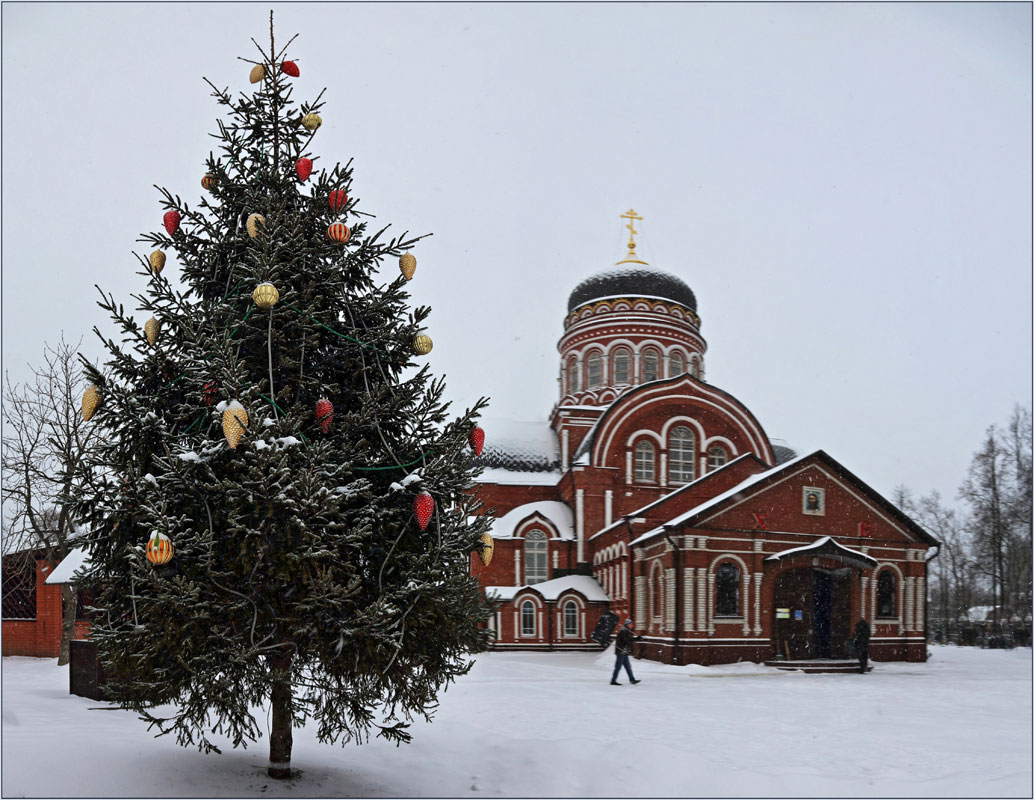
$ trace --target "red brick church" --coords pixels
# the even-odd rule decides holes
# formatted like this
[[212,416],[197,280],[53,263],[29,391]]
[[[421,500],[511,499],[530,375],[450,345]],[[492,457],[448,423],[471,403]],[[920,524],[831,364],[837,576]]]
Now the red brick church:
[[489,429],[477,494],[493,515],[494,556],[487,568],[474,556],[471,567],[487,594],[501,603],[490,623],[499,649],[594,649],[590,634],[605,609],[634,620],[645,657],[675,664],[851,658],[851,632],[860,616],[871,622],[873,660],[925,660],[926,559],[936,540],[836,460],[821,450],[801,456],[773,442],[743,401],[705,380],[705,344],[694,293],[681,278],[648,265],[636,254],[635,223],[643,218],[630,211],[628,253],[622,261],[581,282],[571,292],[558,345],[560,397],[546,422],[496,424]]

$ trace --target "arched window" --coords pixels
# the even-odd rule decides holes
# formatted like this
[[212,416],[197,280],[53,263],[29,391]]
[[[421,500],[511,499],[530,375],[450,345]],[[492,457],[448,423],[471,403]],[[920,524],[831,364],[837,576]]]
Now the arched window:
[[894,574],[890,570],[886,570],[880,573],[877,583],[877,617],[892,618],[896,617],[896,582]]
[[669,478],[670,483],[684,483],[694,480],[695,472],[694,466],[695,454],[695,437],[693,431],[685,426],[676,426],[669,435],[668,450]]
[[686,371],[685,360],[685,356],[679,351],[672,351],[669,357],[669,376],[672,377],[680,375]]
[[526,636],[534,636],[536,632],[536,622],[535,618],[536,614],[535,604],[530,600],[526,600],[521,605],[521,635]]
[[651,482],[655,480],[655,452],[653,444],[649,440],[642,439],[635,445],[635,480],[642,482]]
[[648,348],[643,350],[641,358],[642,368],[642,382],[647,382],[659,379],[659,354],[657,350],[653,348]]
[[626,384],[630,383],[630,352],[627,348],[621,347],[614,350],[612,358],[612,372],[613,380],[611,381],[612,385]]
[[563,627],[565,636],[577,636],[579,632],[579,616],[577,603],[571,599],[563,605]]
[[718,445],[714,445],[708,449],[708,470],[713,470],[727,463],[728,457],[724,448]]
[[651,617],[655,620],[663,617],[663,573],[659,568],[652,571],[651,602]]
[[575,393],[580,390],[578,362],[576,356],[573,355],[568,358],[567,369],[568,393]]
[[587,387],[590,388],[596,387],[601,385],[603,380],[602,375],[603,360],[600,351],[594,349],[588,357],[587,362]]
[[740,616],[739,579],[739,569],[731,562],[724,562],[717,568],[715,586],[716,608],[715,612],[716,616]]
[[699,378],[699,363],[696,357],[691,357],[689,364],[688,372],[695,378]]
[[547,566],[548,542],[545,534],[540,530],[535,529],[528,532],[525,536],[524,552],[525,556],[525,583],[529,585],[547,581]]

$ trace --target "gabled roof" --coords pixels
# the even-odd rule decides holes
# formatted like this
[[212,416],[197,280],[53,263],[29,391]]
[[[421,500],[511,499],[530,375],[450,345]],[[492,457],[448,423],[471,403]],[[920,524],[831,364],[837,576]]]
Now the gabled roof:
[[751,476],[723,493],[668,521],[665,525],[654,528],[638,537],[630,544],[635,545],[664,532],[664,528],[684,525],[689,526],[758,491],[762,491],[770,484],[778,480],[794,468],[809,460],[820,462],[860,488],[866,495],[918,539],[930,545],[939,546],[939,542],[908,516],[822,450],[817,450],[812,453],[800,456],[764,472]]
[[598,433],[619,409],[636,400],[638,396],[667,384],[673,384],[688,380],[709,392],[713,392],[736,406],[755,424],[762,438],[767,442],[767,437],[761,424],[744,404],[728,392],[714,385],[701,380],[687,372],[678,375],[639,384],[617,397],[594,423],[580,443],[572,459],[572,463],[579,463],[580,459],[588,457]]
[[684,484],[659,498],[613,522],[589,537],[589,541],[610,531],[624,523],[624,517],[631,517],[642,516],[662,504],[693,488],[698,488],[702,483],[719,475],[724,471],[745,459],[752,459],[759,464],[765,465],[754,453],[745,453],[740,456],[688,483]]
[[47,577],[45,581],[46,584],[56,584],[73,583],[83,575],[91,566],[88,559],[88,554],[85,548],[74,548],[69,553],[55,568]]
[[842,545],[830,536],[824,536],[807,545],[787,549],[766,557],[764,561],[776,561],[801,556],[828,556],[839,559],[854,566],[861,567],[874,567],[878,564],[877,560],[872,558],[865,554]]
[[555,601],[564,593],[570,590],[577,591],[589,602],[606,602],[611,599],[596,580],[590,576],[582,575],[570,575],[531,585],[517,586],[486,586],[485,590],[488,597],[506,601],[512,600],[518,593],[529,590],[536,592],[546,601]]

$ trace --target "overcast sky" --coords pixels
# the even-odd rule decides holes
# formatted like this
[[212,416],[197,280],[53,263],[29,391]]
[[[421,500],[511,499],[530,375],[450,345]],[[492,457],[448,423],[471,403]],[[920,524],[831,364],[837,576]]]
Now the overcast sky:
[[418,247],[413,301],[432,306],[433,368],[448,377],[449,396],[461,406],[491,396],[490,417],[545,421],[557,398],[557,345],[571,289],[624,256],[621,213],[632,207],[642,215],[639,255],[688,282],[697,297],[707,349],[707,379],[746,403],[769,433],[803,452],[821,447],[883,494],[900,484],[953,497],[987,425],[1005,421],[1015,403],[1030,404],[1032,391],[1031,4],[924,4],[64,4],[3,4],[2,367],[17,381],[60,334],[100,355],[91,327],[113,330],[96,303],[95,282],[127,303],[144,285],[131,254],[139,234],[162,226],[156,183],[196,203],[218,109],[202,79],[247,92],[251,38],[268,43],[268,12],[274,7],[279,41],[300,33],[289,54],[301,67],[294,98],[310,99],[326,86],[324,123],[313,143],[324,164],[355,158],[354,196],[398,232],[435,233]]

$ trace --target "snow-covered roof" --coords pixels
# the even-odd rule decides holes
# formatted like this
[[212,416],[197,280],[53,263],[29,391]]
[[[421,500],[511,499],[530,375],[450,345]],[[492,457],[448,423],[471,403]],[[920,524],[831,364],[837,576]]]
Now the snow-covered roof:
[[74,548],[69,553],[48,576],[45,581],[46,584],[61,584],[74,582],[76,578],[81,577],[84,572],[89,569],[88,552],[83,548]]
[[828,535],[815,540],[809,544],[783,550],[765,557],[764,561],[777,561],[788,557],[821,550],[827,550],[831,554],[838,551],[842,554],[874,567],[878,562],[871,557],[859,551],[846,547]]
[[475,483],[491,483],[503,485],[537,485],[554,486],[563,478],[563,474],[560,470],[544,472],[522,471],[510,470],[499,468],[488,468],[475,478]]
[[519,592],[530,588],[541,594],[546,601],[555,601],[565,592],[572,590],[576,591],[583,595],[588,602],[608,602],[610,598],[594,578],[584,575],[570,575],[531,585],[517,586],[485,586],[486,595],[491,598],[506,601],[512,600]]
[[[677,494],[684,492],[699,483],[749,456],[754,456],[750,453],[745,453],[717,468],[688,483],[682,485],[659,498],[624,516],[634,517],[643,515],[655,507],[667,501]],[[625,523],[623,516],[591,536],[589,541],[604,534]]]
[[[485,467],[514,472],[559,472],[559,447],[556,435],[546,420],[540,422],[482,418],[480,425],[486,431],[486,439],[483,451],[477,461]],[[479,482],[486,482],[483,476]]]
[[513,538],[516,527],[528,517],[534,514],[538,514],[550,521],[556,527],[561,539],[573,540],[575,536],[573,512],[567,504],[557,501],[537,501],[518,506],[492,521],[489,531],[494,539],[504,539]]
[[[751,476],[732,487],[730,489],[670,520],[666,524],[670,526],[680,524],[691,518],[700,514],[734,496],[743,492],[755,484],[780,472],[786,470],[814,454],[807,454],[793,459],[773,468]],[[658,526],[644,533],[630,543],[634,545],[653,537],[664,531],[662,526]]]

